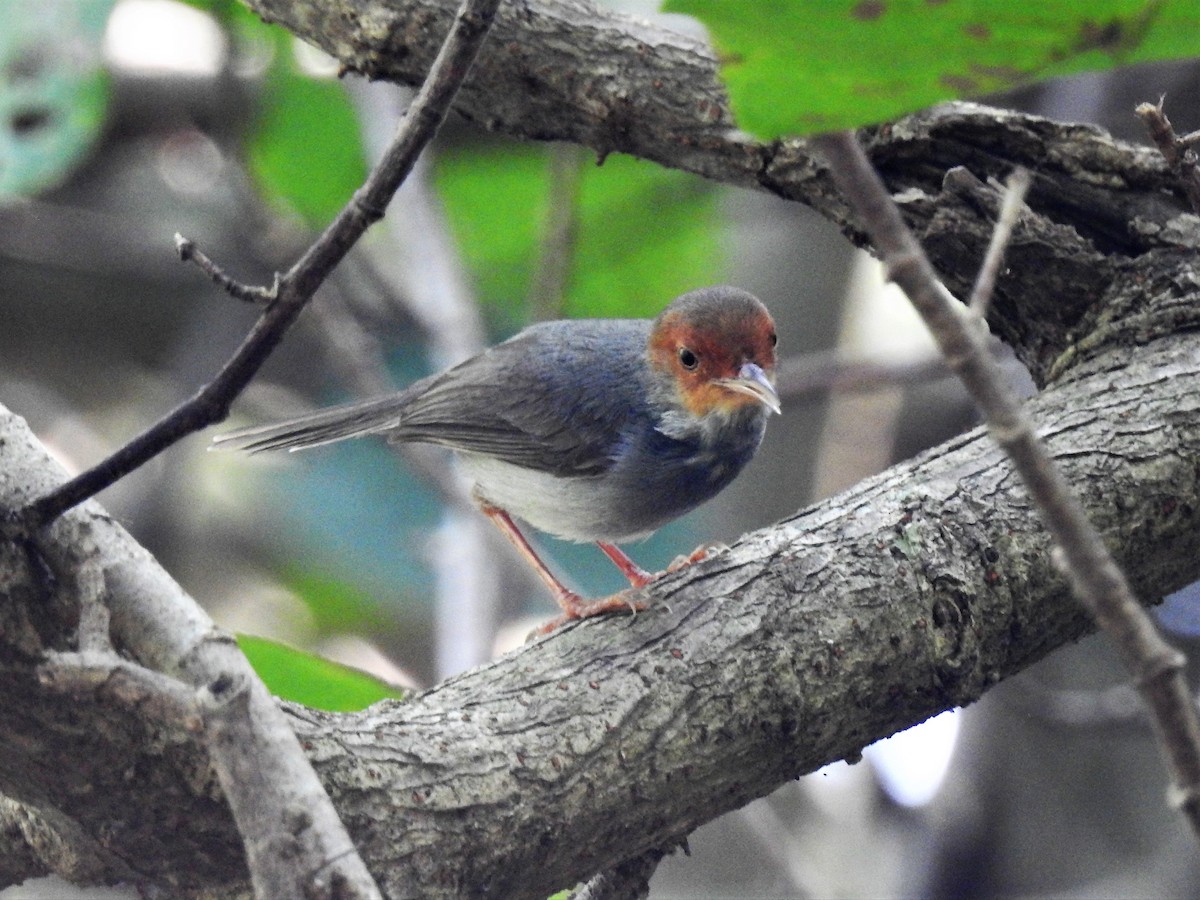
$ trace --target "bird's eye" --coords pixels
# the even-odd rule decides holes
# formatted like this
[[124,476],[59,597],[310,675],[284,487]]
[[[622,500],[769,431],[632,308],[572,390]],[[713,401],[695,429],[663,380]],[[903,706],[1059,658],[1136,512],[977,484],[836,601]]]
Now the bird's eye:
[[694,370],[698,366],[699,360],[695,353],[686,347],[680,347],[678,351],[678,357],[681,365],[688,370]]
[[777,337],[776,332],[772,331],[769,336],[769,342],[772,347],[773,348],[777,346]]

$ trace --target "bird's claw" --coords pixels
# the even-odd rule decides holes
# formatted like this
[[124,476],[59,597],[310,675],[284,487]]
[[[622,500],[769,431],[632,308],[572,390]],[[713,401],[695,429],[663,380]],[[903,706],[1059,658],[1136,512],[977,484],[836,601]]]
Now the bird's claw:
[[672,573],[687,566],[698,562],[729,549],[727,544],[719,543],[712,543],[699,546],[689,554],[677,556],[667,567],[666,572]]
[[558,598],[564,612],[533,630],[533,635],[543,635],[548,634],[570,621],[588,618],[628,610],[635,616],[639,611],[643,611],[648,607],[644,601],[633,599],[632,591],[626,590],[609,596],[586,601],[577,594],[569,593]]

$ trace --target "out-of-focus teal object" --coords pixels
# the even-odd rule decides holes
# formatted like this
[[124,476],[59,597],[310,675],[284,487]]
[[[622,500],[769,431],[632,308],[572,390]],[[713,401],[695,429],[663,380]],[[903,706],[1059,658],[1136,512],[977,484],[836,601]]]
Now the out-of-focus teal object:
[[0,5],[0,202],[38,193],[62,182],[85,157],[101,132],[109,98],[109,83],[101,55],[104,30],[115,0],[4,0]]

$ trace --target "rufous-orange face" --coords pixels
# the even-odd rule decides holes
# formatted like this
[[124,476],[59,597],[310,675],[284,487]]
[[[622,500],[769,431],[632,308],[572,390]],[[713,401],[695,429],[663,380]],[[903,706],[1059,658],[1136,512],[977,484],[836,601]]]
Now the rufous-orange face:
[[776,332],[773,320],[763,305],[748,295],[739,295],[733,301],[721,303],[707,302],[669,308],[659,319],[651,336],[649,349],[651,361],[658,371],[667,373],[675,382],[680,400],[689,412],[698,417],[717,411],[731,413],[747,405],[762,404],[772,411],[779,413],[779,399],[774,389]]

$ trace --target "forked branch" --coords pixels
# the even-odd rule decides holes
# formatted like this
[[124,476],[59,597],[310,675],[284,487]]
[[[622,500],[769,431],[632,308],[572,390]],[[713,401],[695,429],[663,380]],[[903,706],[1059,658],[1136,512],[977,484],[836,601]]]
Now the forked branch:
[[[1196,834],[1200,837],[1200,722],[1183,676],[1184,657],[1161,638],[1148,615],[1139,606],[1126,579],[1034,429],[1032,421],[987,352],[983,322],[958,303],[941,282],[854,135],[848,131],[819,137],[813,142],[823,152],[835,180],[883,259],[891,277],[905,292],[933,334],[950,367],[956,372],[986,417],[992,435],[1009,456],[1040,511],[1055,542],[1055,556],[1067,574],[1075,594],[1114,642],[1151,712],[1171,771],[1174,801],[1184,813]],[[986,298],[975,298],[972,305],[986,307]]]
[[271,289],[240,284],[181,236],[176,241],[182,259],[194,262],[221,287],[237,299],[267,303],[265,310],[237,351],[210,382],[192,397],[103,461],[28,505],[16,515],[18,527],[30,530],[40,528],[74,506],[101,491],[186,436],[225,418],[233,401],[255,375],[320,286],[371,225],[382,217],[384,209],[446,116],[450,104],[468,74],[494,18],[501,0],[464,0],[428,76],[401,123],[387,151],[361,187],[333,221],[288,272],[278,277]]

